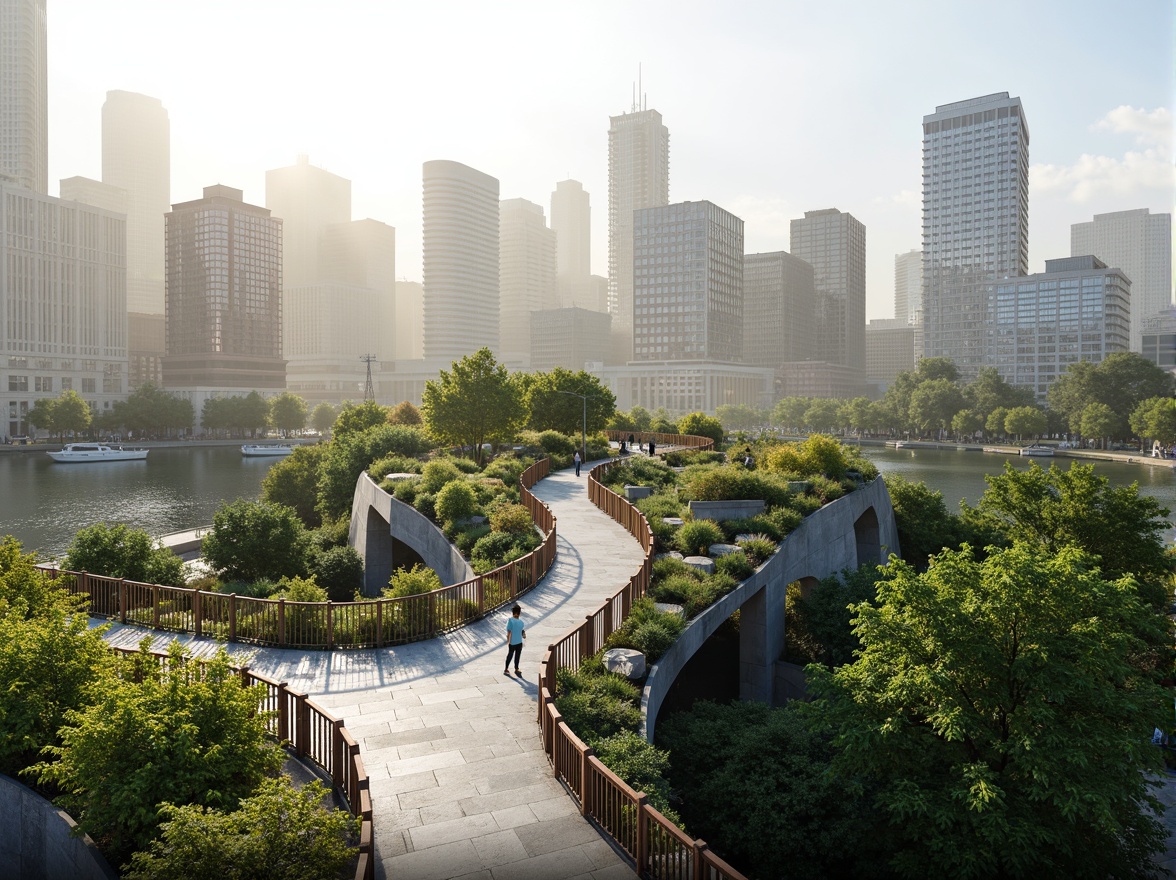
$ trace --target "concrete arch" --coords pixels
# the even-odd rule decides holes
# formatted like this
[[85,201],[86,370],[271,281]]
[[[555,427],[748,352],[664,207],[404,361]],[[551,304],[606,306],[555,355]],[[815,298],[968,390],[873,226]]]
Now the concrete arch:
[[353,499],[348,543],[363,557],[365,566],[364,595],[371,597],[377,596],[397,565],[395,546],[401,542],[423,560],[424,564],[435,571],[445,586],[472,580],[475,576],[471,567],[436,525],[413,508],[380,489],[365,472],[358,478]]
[[795,581],[810,583],[859,565],[859,559],[880,561],[900,550],[891,502],[883,480],[879,478],[807,516],[796,530],[787,536],[775,554],[738,587],[690,622],[680,637],[651,670],[642,697],[643,733],[652,743],[658,712],[670,688],[688,660],[735,610],[740,610],[740,699],[772,703],[786,699],[793,684],[776,668],[785,648],[785,606],[787,585]]

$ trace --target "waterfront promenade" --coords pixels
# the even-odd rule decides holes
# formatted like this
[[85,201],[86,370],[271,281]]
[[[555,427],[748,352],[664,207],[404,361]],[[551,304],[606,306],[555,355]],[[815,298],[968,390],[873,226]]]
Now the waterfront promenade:
[[[587,501],[587,466],[578,480],[571,469],[553,474],[531,489],[557,516],[558,557],[547,577],[520,599],[528,636],[523,655],[523,677],[504,676],[506,609],[438,639],[377,650],[313,652],[225,645],[235,661],[305,692],[342,720],[358,742],[370,778],[378,876],[422,880],[447,878],[620,880],[634,876],[631,868],[579,813],[576,804],[554,778],[539,739],[536,698],[538,665],[545,648],[575,626],[630,577],[642,561],[642,550],[627,532]],[[162,633],[155,641],[160,649],[175,636],[198,654],[211,654],[219,645],[211,640]],[[107,639],[118,646],[133,646],[145,635],[141,628],[113,625]]]

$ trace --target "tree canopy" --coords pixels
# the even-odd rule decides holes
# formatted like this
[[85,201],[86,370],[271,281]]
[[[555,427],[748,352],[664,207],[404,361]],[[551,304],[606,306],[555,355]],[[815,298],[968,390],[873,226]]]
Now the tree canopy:
[[[558,367],[550,371],[519,374],[518,379],[527,413],[526,427],[535,431],[554,430],[569,436],[579,436],[586,416],[586,433],[593,434],[604,429],[616,411],[615,396],[599,379],[582,370],[577,372]],[[586,395],[586,401],[573,395]]]
[[90,428],[93,418],[89,404],[74,390],[65,390],[56,399],[44,398],[37,400],[26,416],[29,423],[61,439],[69,435],[76,435],[84,433]]
[[1173,392],[1173,378],[1167,371],[1138,354],[1131,352],[1120,352],[1109,355],[1099,364],[1082,361],[1070,365],[1066,372],[1051,385],[1048,396],[1051,408],[1065,418],[1071,432],[1082,433],[1082,416],[1091,403],[1104,404],[1114,412],[1116,419],[1112,437],[1127,437],[1130,430],[1129,420],[1131,415],[1144,400],[1157,397],[1171,397]]
[[156,542],[147,532],[120,524],[98,523],[78,531],[67,552],[64,565],[67,569],[146,583],[176,586],[184,586],[183,561],[168,548],[156,546]]
[[430,434],[443,444],[462,448],[480,465],[484,457],[483,444],[510,441],[522,426],[527,415],[520,386],[512,379],[505,367],[497,362],[489,348],[484,348],[453,363],[450,370],[441,370],[438,380],[426,382],[421,411]]
[[718,418],[708,416],[700,412],[695,412],[682,417],[677,424],[678,433],[688,435],[708,437],[718,444],[723,442],[725,434],[723,425]]
[[334,438],[341,439],[349,435],[364,432],[371,428],[388,423],[389,409],[373,401],[365,401],[359,404],[346,400],[332,423],[332,433]]
[[308,417],[308,408],[305,400],[299,396],[287,391],[283,391],[268,401],[268,421],[271,426],[283,432],[284,435],[300,431],[305,428]]
[[276,578],[303,574],[306,569],[307,541],[304,527],[293,509],[277,504],[240,500],[219,507],[214,515],[212,530],[203,538],[202,553],[214,570],[221,571],[225,580],[250,582],[263,578]]

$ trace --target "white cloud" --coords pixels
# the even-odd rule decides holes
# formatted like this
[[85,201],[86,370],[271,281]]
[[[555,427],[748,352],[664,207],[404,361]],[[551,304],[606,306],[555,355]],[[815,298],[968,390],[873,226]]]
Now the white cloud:
[[1030,182],[1033,193],[1056,196],[1075,203],[1088,203],[1104,197],[1145,199],[1149,196],[1158,196],[1169,201],[1176,186],[1176,173],[1172,161],[1172,114],[1166,107],[1149,111],[1124,105],[1110,111],[1093,125],[1091,129],[1131,135],[1142,149],[1130,150],[1119,156],[1082,154],[1071,164],[1037,164],[1030,167]]

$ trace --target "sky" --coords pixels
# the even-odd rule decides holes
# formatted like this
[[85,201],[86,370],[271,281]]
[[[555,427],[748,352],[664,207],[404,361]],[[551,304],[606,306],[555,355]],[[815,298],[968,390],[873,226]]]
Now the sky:
[[839,0],[818,4],[791,0],[611,2],[404,0],[48,0],[50,183],[69,176],[101,177],[101,108],[107,90],[122,89],[161,98],[171,117],[172,202],[200,198],[204,186],[219,183],[243,189],[246,201],[264,205],[264,173],[308,154],[310,163],[352,180],[353,218],[371,217],[397,227],[397,277],[421,280],[421,164],[430,159],[454,159],[499,178],[501,198],[523,197],[548,208],[556,181],[577,178],[592,197],[592,270],[607,275],[607,135],[610,117],[631,110],[639,66],[648,108],[659,110],[670,132],[670,201],[709,200],[744,219],[746,253],[789,249],[789,220],[831,206],[851,213],[867,226],[867,317],[893,315],[894,256],[921,245],[921,121],[939,105],[1001,91],[1021,97],[1030,134],[1030,272],[1043,270],[1045,260],[1069,255],[1069,225],[1108,211],[1142,208],[1171,213],[1176,182],[1173,164],[1173,4],[1168,0],[991,0],[987,2]]

